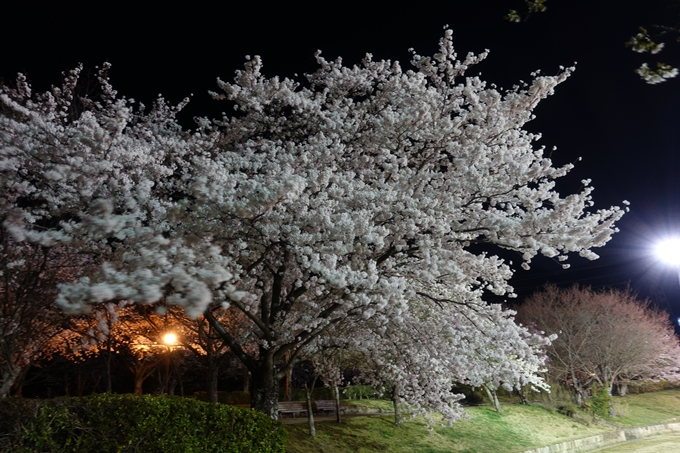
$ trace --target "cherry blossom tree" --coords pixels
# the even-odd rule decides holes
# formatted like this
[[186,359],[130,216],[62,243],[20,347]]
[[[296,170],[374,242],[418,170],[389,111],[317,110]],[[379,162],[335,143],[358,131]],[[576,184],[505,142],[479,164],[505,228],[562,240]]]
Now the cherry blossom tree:
[[545,337],[515,323],[513,310],[502,310],[501,305],[480,303],[456,306],[441,300],[442,307],[433,308],[422,304],[412,304],[399,322],[378,323],[373,318],[346,330],[331,330],[317,342],[318,350],[312,353],[316,367],[325,379],[337,382],[342,368],[351,368],[360,371],[360,379],[382,390],[392,398],[395,410],[395,423],[401,424],[400,407],[407,405],[411,413],[430,416],[433,411],[439,412],[449,421],[453,421],[465,414],[459,402],[464,396],[452,392],[452,387],[459,382],[487,389],[492,403],[502,413],[494,392],[501,386],[509,390],[530,386],[534,390],[550,390],[541,375],[546,371],[546,348],[554,337]]
[[522,321],[534,323],[539,329],[557,336],[548,350],[551,360],[551,372],[562,382],[569,383],[575,392],[576,401],[582,405],[585,390],[594,382],[607,389],[611,396],[613,382],[625,382],[631,379],[652,378],[670,374],[677,370],[680,353],[680,345],[666,313],[651,308],[648,301],[639,300],[630,290],[609,289],[598,291],[577,286],[563,289],[550,285],[526,300],[519,310]]
[[[174,117],[184,104],[172,108],[161,98],[148,110],[117,94],[108,81],[106,65],[100,73],[101,94],[96,101],[81,100],[84,109],[77,117],[69,113],[80,69],[68,73],[62,86],[36,95],[21,75],[15,89],[3,87],[0,96],[5,112],[0,118],[0,212],[2,228],[16,240],[50,247],[64,242],[101,262],[98,274],[62,286],[58,301],[69,313],[87,310],[92,304],[118,300],[181,306],[193,318],[203,315],[252,375],[251,406],[276,417],[278,379],[299,360],[312,342],[333,326],[352,327],[368,319],[379,325],[402,322],[414,305],[447,315],[470,306],[484,307],[484,293],[514,296],[509,282],[514,266],[493,253],[498,248],[519,252],[524,269],[538,253],[563,262],[572,251],[590,260],[598,257],[591,249],[604,245],[616,230],[614,224],[625,211],[617,207],[593,210],[591,182],[585,179],[583,191],[562,198],[555,189],[556,180],[569,172],[571,165],[556,167],[535,143],[540,137],[523,129],[536,105],[572,72],[565,68],[556,76],[533,75],[532,83],[503,91],[469,72],[488,54],[458,58],[448,30],[431,58],[413,53],[411,70],[391,61],[374,61],[370,54],[358,66],[345,66],[340,58],[331,62],[317,53],[318,70],[300,80],[264,76],[260,57],[249,58],[232,83],[217,80],[222,93],[213,95],[235,107],[234,114],[215,120],[199,117],[195,131],[182,129]],[[219,322],[213,311],[226,310],[247,320],[236,330]],[[438,316],[455,330],[456,319]]]

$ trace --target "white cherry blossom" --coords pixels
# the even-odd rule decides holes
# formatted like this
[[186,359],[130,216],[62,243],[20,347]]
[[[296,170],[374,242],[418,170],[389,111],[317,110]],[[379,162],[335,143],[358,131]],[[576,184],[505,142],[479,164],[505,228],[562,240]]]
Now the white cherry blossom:
[[[555,76],[536,75],[528,85],[503,91],[468,73],[487,53],[459,60],[453,49],[451,32],[447,30],[434,57],[413,54],[411,70],[393,61],[376,61],[368,54],[359,66],[345,66],[340,59],[330,61],[317,54],[318,70],[300,80],[264,76],[261,58],[250,58],[232,82],[218,81],[222,93],[213,95],[236,106],[234,114],[215,120],[198,118],[196,130],[181,129],[174,116],[184,106],[170,107],[161,97],[149,111],[118,95],[109,84],[106,65],[100,74],[101,94],[96,100],[79,100],[76,94],[79,68],[67,75],[63,86],[35,95],[20,75],[17,88],[0,90],[0,220],[3,236],[47,246],[66,244],[100,263],[99,273],[61,287],[59,302],[68,311],[85,311],[91,303],[113,300],[180,305],[193,317],[203,313],[253,375],[252,406],[276,416],[276,380],[299,359],[315,339],[332,327],[349,329],[368,320],[383,328],[374,339],[413,317],[411,307],[422,305],[453,338],[466,330],[463,312],[473,307],[491,321],[485,328],[500,335],[518,331],[483,302],[485,292],[512,296],[512,265],[492,253],[495,247],[519,252],[526,268],[538,253],[563,261],[572,252],[592,260],[598,256],[591,249],[604,245],[616,230],[614,223],[624,214],[621,208],[592,209],[592,186],[563,197],[555,189],[555,180],[567,174],[572,166],[555,167],[536,142],[540,137],[523,129],[535,106],[573,71],[567,68]],[[248,324],[234,331],[210,315],[218,307],[245,314]],[[471,379],[474,359],[463,356],[457,377]],[[489,350],[503,363],[517,359],[503,347]]]

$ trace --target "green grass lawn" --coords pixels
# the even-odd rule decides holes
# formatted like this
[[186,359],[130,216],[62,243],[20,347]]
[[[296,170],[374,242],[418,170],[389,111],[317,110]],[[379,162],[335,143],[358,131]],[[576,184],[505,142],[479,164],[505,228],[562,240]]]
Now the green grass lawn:
[[[369,453],[376,452],[475,453],[481,452],[510,453],[589,436],[612,430],[612,425],[625,427],[646,425],[680,420],[680,390],[668,390],[663,392],[635,395],[614,399],[621,416],[607,421],[608,425],[596,424],[584,425],[569,417],[536,406],[504,405],[504,415],[499,415],[487,406],[468,408],[470,419],[458,421],[451,427],[436,426],[429,434],[425,421],[417,418],[406,422],[401,428],[394,425],[392,416],[366,417],[347,419],[340,425],[333,422],[316,423],[317,437],[312,439],[308,434],[306,425],[288,425],[287,453],[341,453],[354,452]],[[389,402],[361,400],[352,403],[389,409]]]
[[618,415],[612,422],[623,427],[629,427],[650,425],[671,422],[680,422],[680,390],[676,389],[657,392],[634,395],[630,395],[623,398],[614,398],[614,405]]

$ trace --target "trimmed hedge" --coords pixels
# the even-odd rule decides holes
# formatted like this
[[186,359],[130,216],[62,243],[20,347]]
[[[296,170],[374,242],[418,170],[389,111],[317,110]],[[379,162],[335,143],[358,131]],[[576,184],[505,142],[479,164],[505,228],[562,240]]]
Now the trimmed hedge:
[[224,405],[206,403],[187,398],[104,394],[80,398],[58,398],[46,400],[7,398],[0,400],[0,452],[111,453],[200,453],[204,452],[235,453],[285,453],[285,437],[287,433],[281,424],[258,412]]

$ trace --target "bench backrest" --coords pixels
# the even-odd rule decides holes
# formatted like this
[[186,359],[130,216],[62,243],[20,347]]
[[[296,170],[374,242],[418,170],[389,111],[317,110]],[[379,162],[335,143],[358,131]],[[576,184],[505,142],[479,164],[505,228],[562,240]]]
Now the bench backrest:
[[281,402],[278,402],[278,406],[279,410],[304,410],[307,408],[303,407],[303,406],[301,402],[293,401],[285,401]]

